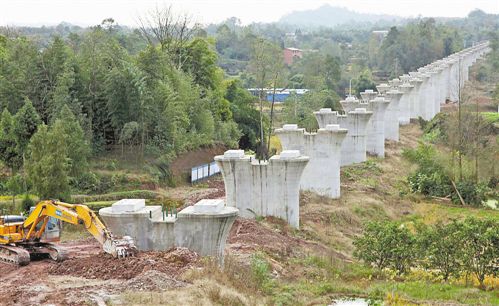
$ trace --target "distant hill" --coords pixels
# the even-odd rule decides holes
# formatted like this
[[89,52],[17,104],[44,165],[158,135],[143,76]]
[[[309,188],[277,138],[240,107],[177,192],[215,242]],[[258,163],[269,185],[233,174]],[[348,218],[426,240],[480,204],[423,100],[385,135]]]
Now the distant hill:
[[334,7],[326,4],[314,10],[296,11],[283,16],[279,21],[281,23],[305,26],[322,26],[331,27],[348,23],[367,23],[365,22],[373,23],[381,21],[399,21],[405,18],[399,16],[358,13],[342,7]]

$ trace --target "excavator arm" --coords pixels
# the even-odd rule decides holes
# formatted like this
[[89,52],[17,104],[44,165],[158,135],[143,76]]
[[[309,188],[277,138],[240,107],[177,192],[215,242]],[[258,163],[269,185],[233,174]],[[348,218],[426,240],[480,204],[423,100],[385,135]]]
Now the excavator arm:
[[[137,251],[132,238],[127,236],[121,238],[117,238],[108,230],[95,213],[85,205],[79,204],[72,204],[56,201],[43,201],[38,203],[33,211],[23,223],[24,231],[23,241],[31,241],[40,239],[46,227],[49,217],[55,218],[71,224],[82,224],[89,233],[102,245],[105,252],[111,254],[115,257],[124,257],[132,255]],[[42,226],[37,228],[41,222]]]

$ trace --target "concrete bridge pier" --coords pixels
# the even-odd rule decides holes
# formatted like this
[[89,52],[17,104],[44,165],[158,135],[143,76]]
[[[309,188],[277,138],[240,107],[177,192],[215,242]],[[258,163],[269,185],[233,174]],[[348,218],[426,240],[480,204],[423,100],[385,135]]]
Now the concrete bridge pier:
[[438,76],[438,72],[430,68],[428,68],[427,72],[430,76],[430,89],[428,93],[429,105],[429,114],[428,112],[429,117],[425,120],[431,120],[436,114],[439,109],[440,103],[438,99],[438,84],[437,80]]
[[[356,108],[360,108],[362,103],[362,101],[361,101],[354,96],[349,96],[344,99],[345,100],[340,100],[340,105],[341,103],[344,112],[347,113],[355,109]],[[366,105],[368,104],[364,103],[362,104]]]
[[193,206],[188,207],[176,214],[163,211],[161,206],[145,206],[145,199],[124,199],[115,203],[110,207],[99,209],[99,215],[114,234],[118,236],[131,236],[139,250],[167,250],[173,247],[185,247],[203,256],[210,256],[217,257],[220,263],[223,263],[224,249],[226,240],[231,227],[238,213],[238,209],[231,207],[225,207],[223,199],[213,200],[201,200]]
[[449,81],[448,85],[449,93],[449,97],[450,101],[455,102],[459,101],[458,100],[459,84],[459,59],[455,57],[452,57],[449,59],[451,64],[449,76]]
[[420,98],[420,103],[422,102],[421,109],[420,107],[422,118],[425,120],[431,120],[433,113],[434,103],[433,96],[432,75],[427,68],[419,68],[418,71],[420,73],[420,77],[423,81],[423,85],[424,89],[421,93]]
[[319,111],[314,113],[320,128],[324,128],[330,124],[338,124],[342,127],[347,129],[348,132],[341,146],[341,166],[345,166],[366,161],[367,160],[366,151],[367,124],[373,113],[368,111],[364,108],[358,108],[352,111],[348,112],[348,115],[341,115],[337,112],[333,112],[330,108],[323,108]]
[[440,61],[440,67],[442,68],[441,79],[441,103],[445,105],[447,98],[448,100],[448,87],[449,79],[450,67],[449,63],[445,60]]
[[345,111],[348,112],[353,111],[357,108],[365,108],[373,113],[367,124],[366,141],[366,151],[379,157],[384,157],[385,123],[385,116],[386,110],[390,101],[380,96],[372,90],[368,90],[360,93],[363,99],[362,103],[359,100],[347,99],[340,101]]
[[299,228],[299,193],[300,179],[309,160],[309,156],[302,156],[298,150],[283,150],[280,155],[273,156],[267,161],[259,161],[252,155],[245,155],[243,150],[229,150],[222,155],[216,156],[215,160],[222,171],[225,185],[227,206],[239,209],[240,216],[247,218],[254,218],[258,216],[273,216],[283,219],[294,228]]
[[294,124],[286,124],[281,128],[274,131],[279,138],[283,149],[286,150],[298,150],[311,159],[305,168],[300,183],[300,189],[316,192],[317,194],[331,198],[340,198],[340,176],[341,146],[347,134],[347,130],[342,128],[338,125],[328,125],[324,128],[320,128],[316,133],[308,133],[303,129]]
[[341,166],[343,166],[366,161],[366,147],[367,125],[369,120],[373,114],[371,111],[368,111],[364,108],[358,108],[353,111],[348,112],[348,115],[341,115],[326,108],[314,113],[320,128],[324,128],[330,124],[338,124],[342,127],[347,129],[348,132],[341,146]]
[[423,80],[417,77],[412,77],[409,79],[409,83],[415,88],[411,91],[410,100],[410,118],[413,119],[417,119],[419,116],[419,97],[421,93],[421,86],[423,82]]
[[391,101],[383,97],[379,96],[369,101],[367,110],[372,111],[373,115],[368,122],[367,129],[367,137],[366,150],[370,153],[382,158],[384,158],[385,154],[385,118],[386,110],[390,102]]
[[402,92],[392,87],[393,88],[386,92],[386,96],[390,101],[385,113],[385,139],[396,141],[399,142],[399,102],[403,94]]
[[363,102],[367,103],[375,98],[378,94],[378,93],[371,89],[366,89],[365,91],[360,93]]
[[415,87],[411,85],[407,82],[403,82],[399,87],[399,89],[403,94],[399,102],[399,124],[402,125],[406,125],[410,123],[410,102],[411,98],[410,93],[413,89]]

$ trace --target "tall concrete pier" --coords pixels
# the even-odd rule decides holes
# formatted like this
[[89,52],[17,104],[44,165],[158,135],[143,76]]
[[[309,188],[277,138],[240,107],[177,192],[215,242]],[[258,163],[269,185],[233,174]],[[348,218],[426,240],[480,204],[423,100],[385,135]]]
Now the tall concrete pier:
[[274,216],[284,219],[294,228],[299,228],[299,189],[301,177],[310,157],[300,155],[300,151],[282,151],[280,155],[273,156],[267,161],[258,161],[253,155],[244,155],[244,150],[229,150],[222,155],[216,156],[215,160],[220,168],[224,179],[227,206],[239,209],[240,216],[247,218],[254,218],[258,216]]
[[410,96],[411,90],[415,87],[404,81],[403,82],[398,88],[403,94],[399,102],[399,124],[402,125],[406,125],[410,123],[410,110],[411,94]]
[[396,89],[396,87],[391,87],[393,88],[386,92],[386,98],[391,101],[389,104],[385,113],[385,139],[396,141],[399,142],[399,102],[403,94],[402,92]]
[[415,77],[411,76],[409,79],[409,83],[414,87],[410,95],[410,107],[409,112],[411,120],[412,119],[416,119],[420,116],[419,111],[420,107],[419,106],[420,100],[419,102],[419,97],[421,93],[421,88],[423,81],[423,80],[417,77]]
[[330,109],[326,108],[314,113],[320,128],[324,128],[328,125],[333,124],[338,124],[342,127],[347,129],[348,131],[347,135],[341,146],[341,166],[343,166],[366,161],[366,147],[367,125],[373,113],[363,108],[356,109],[353,111],[348,112],[348,115],[341,115]]
[[283,150],[298,150],[303,154],[310,157],[310,161],[305,168],[301,179],[300,186],[301,190],[307,190],[315,192],[318,194],[332,198],[340,198],[340,176],[341,146],[347,134],[347,130],[342,128],[338,125],[328,125],[324,128],[319,129],[316,133],[308,133],[302,128],[299,129],[297,125],[291,124],[283,125],[283,128],[275,130],[276,135],[279,137]]
[[[383,98],[385,97],[378,96],[378,93],[371,90],[367,90],[360,93],[364,101],[361,101],[347,98],[347,99],[340,101],[345,111],[349,112],[354,110],[357,108],[365,108],[373,113],[368,122],[366,134],[366,151],[379,157],[384,157],[385,124],[385,116],[386,110],[390,102],[390,100]],[[380,88],[384,89],[383,86]]]
[[368,122],[367,131],[366,147],[366,151],[379,157],[385,157],[385,118],[386,110],[390,102],[391,101],[382,97],[377,97],[369,101],[368,108],[366,108],[374,114],[372,116]]

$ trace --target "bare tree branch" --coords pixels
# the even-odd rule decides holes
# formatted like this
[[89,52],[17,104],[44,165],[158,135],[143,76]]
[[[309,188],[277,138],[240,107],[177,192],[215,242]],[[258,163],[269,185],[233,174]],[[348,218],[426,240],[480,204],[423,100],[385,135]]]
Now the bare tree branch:
[[162,8],[157,7],[145,15],[138,17],[139,31],[148,44],[153,45],[159,44],[162,51],[166,52],[172,57],[172,62],[177,68],[181,68],[185,61],[184,52],[184,48],[186,44],[192,37],[198,26],[193,20],[191,16],[187,14],[175,14],[171,6],[167,6]]

